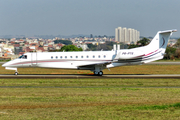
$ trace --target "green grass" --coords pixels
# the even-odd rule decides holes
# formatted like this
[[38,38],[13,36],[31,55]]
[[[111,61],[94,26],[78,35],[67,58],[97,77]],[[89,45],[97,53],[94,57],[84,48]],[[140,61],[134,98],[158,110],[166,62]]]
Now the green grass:
[[0,86],[14,86],[33,87],[37,87],[35,86],[42,87],[62,87],[66,88],[71,87],[102,87],[100,88],[106,87],[110,87],[108,88],[115,87],[173,87],[180,87],[180,80],[178,79],[115,79],[115,78],[113,79],[74,79],[0,79]]
[[153,110],[162,109],[163,110],[172,108],[179,109],[180,109],[180,103],[174,103],[176,104],[162,105],[151,105],[145,106],[135,107],[132,109],[146,110]]
[[180,105],[180,83],[179,79],[0,79],[0,119],[14,119],[12,120],[37,119],[39,120],[44,119],[102,119],[116,119],[114,120],[125,119],[179,119]]
[[[106,69],[103,70],[104,74],[179,74],[180,72],[180,65],[136,65],[132,66],[124,66],[112,68],[110,70]],[[59,69],[54,69],[36,68],[18,68],[18,69],[19,74],[92,74],[94,73],[88,70],[77,70]],[[12,70],[5,70],[5,68],[4,67],[0,67],[0,73],[3,74],[14,74],[14,71]]]
[[[15,120],[34,119],[40,120],[45,119],[89,119],[113,119],[117,120],[122,119],[152,119],[156,120],[167,119],[180,119],[179,113],[180,113],[180,79],[0,79],[0,119],[11,119]],[[124,66],[110,69],[112,71],[104,70],[104,74],[180,74],[180,65],[142,65],[140,66]],[[22,74],[91,74],[91,71],[75,70],[54,69],[32,68],[21,68],[17,70]],[[0,74],[14,74],[14,71],[8,71],[1,67],[0,68]]]

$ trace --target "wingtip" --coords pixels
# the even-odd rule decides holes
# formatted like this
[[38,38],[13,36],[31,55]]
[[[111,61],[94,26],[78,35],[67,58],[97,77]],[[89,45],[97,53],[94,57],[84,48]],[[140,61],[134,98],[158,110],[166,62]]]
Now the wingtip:
[[175,30],[172,30],[172,32],[177,32],[177,29],[173,29]]
[[159,33],[163,33],[172,32],[177,32],[177,29],[173,29],[171,30],[159,31]]

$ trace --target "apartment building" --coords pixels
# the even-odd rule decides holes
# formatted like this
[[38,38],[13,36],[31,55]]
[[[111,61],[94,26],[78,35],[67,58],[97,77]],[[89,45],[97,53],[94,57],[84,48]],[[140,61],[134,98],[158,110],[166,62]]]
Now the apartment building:
[[134,43],[138,41],[140,38],[140,32],[134,29],[130,28],[125,28],[119,27],[115,29],[115,41],[120,42],[126,43],[130,43],[134,42]]

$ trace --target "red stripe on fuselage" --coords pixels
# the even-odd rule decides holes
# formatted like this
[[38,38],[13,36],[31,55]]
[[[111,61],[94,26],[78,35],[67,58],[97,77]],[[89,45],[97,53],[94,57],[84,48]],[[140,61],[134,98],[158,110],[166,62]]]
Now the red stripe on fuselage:
[[12,64],[11,65],[25,64],[32,64],[35,63],[33,64],[38,63],[53,62],[66,62],[73,61],[71,62],[76,61],[94,61],[92,62],[97,61],[97,62],[104,61],[113,61],[111,60],[80,60],[71,59],[67,60],[49,60],[41,61],[40,60],[38,61],[39,60],[35,61],[31,62],[33,61],[20,62]]

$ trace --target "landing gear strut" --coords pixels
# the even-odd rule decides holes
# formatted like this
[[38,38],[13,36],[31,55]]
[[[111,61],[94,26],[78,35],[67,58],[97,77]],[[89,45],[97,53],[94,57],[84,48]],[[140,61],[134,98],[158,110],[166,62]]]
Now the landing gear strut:
[[93,72],[94,70],[94,75],[102,76],[103,74],[102,70],[106,68],[106,65],[102,65],[104,64],[100,65],[95,65],[94,69]]
[[13,75],[18,75],[18,73],[17,68],[6,67],[5,69],[10,70],[15,70],[15,74]]

